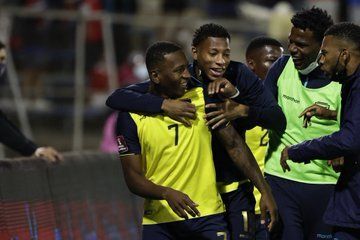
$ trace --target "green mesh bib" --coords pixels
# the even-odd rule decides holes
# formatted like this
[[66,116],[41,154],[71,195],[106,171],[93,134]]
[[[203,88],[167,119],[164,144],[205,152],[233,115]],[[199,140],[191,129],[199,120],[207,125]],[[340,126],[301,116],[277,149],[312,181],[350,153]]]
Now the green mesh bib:
[[313,116],[311,120],[311,125],[306,128],[303,127],[303,119],[298,117],[304,109],[317,102],[323,106],[325,106],[332,110],[336,110],[340,117],[341,98],[340,94],[341,90],[341,85],[337,83],[333,82],[321,88],[315,89],[310,89],[303,86],[300,79],[298,72],[295,67],[291,57],[287,63],[277,82],[278,90],[278,103],[286,116],[287,124],[285,132],[282,136],[273,131],[269,131],[269,146],[265,161],[265,172],[272,175],[287,179],[305,183],[326,184],[335,184],[339,175],[333,171],[332,167],[327,165],[327,161],[321,160],[313,160],[308,164],[287,161],[292,171],[284,173],[280,165],[280,161],[281,151],[287,146],[295,145],[304,141],[331,134],[339,129],[339,121],[319,119]]

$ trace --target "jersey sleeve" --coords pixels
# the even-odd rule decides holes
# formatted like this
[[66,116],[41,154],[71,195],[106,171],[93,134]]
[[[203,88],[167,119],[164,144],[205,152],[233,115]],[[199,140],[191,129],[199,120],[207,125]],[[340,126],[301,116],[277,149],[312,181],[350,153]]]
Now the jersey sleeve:
[[8,147],[16,151],[25,156],[29,156],[33,154],[37,148],[37,145],[30,140],[26,138],[14,124],[9,121],[5,115],[0,110],[0,142],[1,142]]
[[118,147],[118,149],[120,156],[122,155],[137,154],[141,154],[141,148],[137,132],[137,127],[134,121],[131,116],[128,112],[119,112],[118,115],[116,126],[116,136]]
[[150,85],[150,81],[145,82],[132,85],[127,87],[115,90],[108,98],[106,102],[107,106],[115,110],[125,111],[132,112],[138,112],[154,114],[155,113],[162,113],[161,107],[164,100],[163,98],[147,92]]
[[260,79],[244,65],[241,65],[239,68],[238,75],[235,82],[236,86],[240,92],[239,96],[234,100],[240,103],[249,106],[249,110],[248,117],[242,120],[241,119],[237,122],[244,128],[249,129],[257,125],[263,127],[267,129],[271,129],[279,131],[284,131],[286,124],[286,120],[284,115],[281,109],[278,105],[273,95],[265,87]]
[[315,139],[310,140],[291,146],[288,150],[288,154],[290,159],[296,162],[308,162],[308,161],[316,158],[328,160],[343,156],[354,156],[359,155],[360,149],[360,113],[357,108],[360,104],[360,89],[358,89],[352,93],[354,94],[351,101],[347,99],[349,105],[347,108],[347,112],[343,114],[342,119],[343,123],[339,131],[335,132],[330,135],[325,136]]

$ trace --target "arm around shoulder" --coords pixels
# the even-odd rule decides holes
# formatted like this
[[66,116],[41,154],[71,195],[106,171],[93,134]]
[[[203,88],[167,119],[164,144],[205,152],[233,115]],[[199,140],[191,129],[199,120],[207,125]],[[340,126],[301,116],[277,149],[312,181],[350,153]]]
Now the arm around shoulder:
[[148,93],[148,91],[150,84],[148,80],[147,82],[131,85],[127,87],[115,90],[108,98],[106,102],[107,106],[115,110],[134,112],[151,113],[161,113],[161,107],[163,103],[164,99],[158,96]]

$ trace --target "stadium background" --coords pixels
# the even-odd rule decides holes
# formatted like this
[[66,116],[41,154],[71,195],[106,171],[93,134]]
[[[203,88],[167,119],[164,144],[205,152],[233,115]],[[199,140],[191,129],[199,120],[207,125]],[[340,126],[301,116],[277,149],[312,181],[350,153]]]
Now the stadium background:
[[168,40],[177,42],[183,46],[190,58],[190,48],[193,30],[204,23],[215,22],[225,26],[231,33],[232,60],[244,61],[244,49],[251,38],[261,35],[268,35],[282,41],[286,47],[287,36],[291,25],[289,19],[296,10],[314,5],[325,9],[338,21],[351,21],[360,24],[360,0],[310,0],[306,1],[294,0],[285,1],[267,0],[242,1],[238,0],[102,0],[0,0],[0,38],[7,46],[7,80],[0,83],[0,107],[10,119],[19,125],[26,135],[41,145],[51,145],[63,152],[69,152],[64,163],[53,167],[38,159],[5,159],[19,156],[5,147],[0,150],[0,190],[0,239],[137,239],[141,200],[128,192],[123,180],[119,163],[115,154],[106,154],[101,152],[114,152],[115,147],[103,140],[105,122],[112,112],[103,105],[107,96],[114,89],[147,79],[142,55],[148,45],[157,40]]

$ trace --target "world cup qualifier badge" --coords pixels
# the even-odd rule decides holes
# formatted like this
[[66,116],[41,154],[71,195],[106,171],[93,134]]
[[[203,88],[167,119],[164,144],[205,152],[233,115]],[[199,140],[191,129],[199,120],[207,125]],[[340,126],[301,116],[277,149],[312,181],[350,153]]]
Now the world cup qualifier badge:
[[118,135],[120,136],[117,136],[118,149],[119,153],[124,153],[128,151],[128,149],[125,139],[122,135]]

